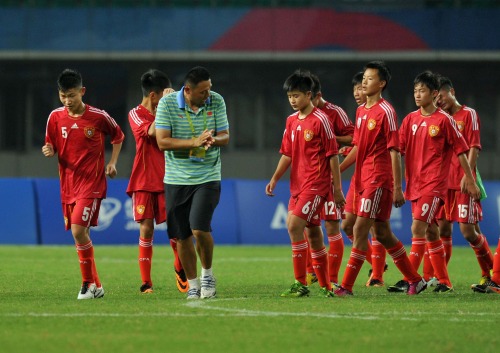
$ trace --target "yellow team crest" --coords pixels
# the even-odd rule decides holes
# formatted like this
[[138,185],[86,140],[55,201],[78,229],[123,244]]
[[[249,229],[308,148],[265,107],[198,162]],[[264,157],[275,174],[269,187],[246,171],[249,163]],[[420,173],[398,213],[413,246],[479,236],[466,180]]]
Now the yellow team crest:
[[94,136],[95,132],[95,127],[84,127],[84,133],[87,138],[92,138]]
[[434,125],[430,125],[428,131],[430,136],[433,137],[437,136],[438,135],[440,130],[438,126]]
[[456,123],[460,132],[462,132],[464,129],[465,125],[464,121],[456,121]]
[[137,213],[141,215],[143,214],[145,210],[145,206],[143,205],[138,205],[136,208]]
[[369,119],[367,125],[367,126],[369,130],[373,130],[376,126],[376,121],[373,119]]
[[304,139],[307,141],[311,141],[314,136],[314,132],[312,130],[306,129],[304,131]]

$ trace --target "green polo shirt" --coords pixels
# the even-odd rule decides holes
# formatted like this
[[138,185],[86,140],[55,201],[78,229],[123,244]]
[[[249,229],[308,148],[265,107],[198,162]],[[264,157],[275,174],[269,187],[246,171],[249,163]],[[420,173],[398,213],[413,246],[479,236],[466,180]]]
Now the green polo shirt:
[[[187,108],[195,131],[197,137],[203,132],[205,116],[207,129],[214,130],[214,135],[223,130],[229,130],[225,102],[221,95],[211,90],[209,99],[205,103],[196,113],[184,102],[184,86],[180,91],[164,96],[160,101],[157,108],[155,121],[157,129],[163,129],[170,130],[172,138],[190,139],[194,136],[186,115]],[[192,161],[189,157],[189,149],[165,151],[165,170],[164,183],[178,185],[195,185],[207,182],[221,180],[221,170],[220,147],[212,146],[207,151],[203,162]]]

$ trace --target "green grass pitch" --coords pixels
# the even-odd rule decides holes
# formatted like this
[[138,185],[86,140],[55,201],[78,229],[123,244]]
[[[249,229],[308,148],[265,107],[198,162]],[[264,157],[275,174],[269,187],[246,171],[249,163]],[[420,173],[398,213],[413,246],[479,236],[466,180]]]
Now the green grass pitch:
[[[136,246],[99,246],[95,248],[97,266],[106,292],[104,299],[76,301],[81,279],[74,247],[24,246],[0,246],[0,343],[2,352],[104,352],[108,353],[147,352],[371,352],[499,352],[500,310],[500,296],[495,294],[477,294],[470,291],[470,284],[479,281],[479,270],[473,250],[455,246],[449,270],[455,289],[455,293],[438,295],[428,290],[416,297],[389,293],[383,288],[366,288],[368,265],[363,266],[351,298],[325,298],[317,296],[318,285],[311,286],[311,296],[307,298],[280,298],[279,294],[293,282],[290,246],[215,246],[214,272],[218,281],[218,299],[188,302],[176,289],[171,250],[167,245],[156,245],[153,260],[154,294],[139,294],[140,280]],[[389,269],[385,275],[386,284],[394,284],[401,276],[389,260]],[[346,248],[342,273],[351,248]]]

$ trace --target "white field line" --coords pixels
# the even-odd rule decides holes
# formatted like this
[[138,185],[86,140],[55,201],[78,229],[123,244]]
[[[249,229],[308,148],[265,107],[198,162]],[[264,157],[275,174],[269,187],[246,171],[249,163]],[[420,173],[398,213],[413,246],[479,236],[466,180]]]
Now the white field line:
[[344,319],[351,320],[376,321],[396,320],[401,321],[415,321],[424,320],[429,321],[469,323],[474,322],[497,322],[496,315],[490,312],[459,312],[455,313],[445,312],[423,312],[413,313],[393,311],[380,313],[380,312],[337,313],[305,312],[288,312],[272,311],[252,310],[240,308],[228,308],[215,305],[218,303],[230,301],[244,301],[248,298],[233,298],[231,299],[216,299],[188,301],[183,306],[197,311],[195,312],[162,312],[148,313],[144,312],[132,313],[67,313],[45,312],[13,313],[1,313],[0,317],[21,318],[30,317],[49,318],[53,317],[64,318],[92,317],[111,318],[136,317],[142,318],[163,317],[274,317],[308,317],[330,319]]

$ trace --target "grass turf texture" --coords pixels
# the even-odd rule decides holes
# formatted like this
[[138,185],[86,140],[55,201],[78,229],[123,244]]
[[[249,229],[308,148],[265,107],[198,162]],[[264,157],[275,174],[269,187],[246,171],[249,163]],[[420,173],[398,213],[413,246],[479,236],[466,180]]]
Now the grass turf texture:
[[[369,264],[363,266],[352,298],[318,298],[318,284],[311,285],[311,296],[307,298],[282,298],[278,295],[293,283],[291,252],[288,246],[216,246],[214,272],[218,281],[218,299],[188,301],[176,290],[171,249],[165,245],[155,247],[152,273],[155,290],[153,294],[139,294],[140,281],[136,246],[95,246],[96,262],[106,293],[103,299],[76,301],[76,295],[81,284],[77,256],[73,247],[0,246],[0,317],[0,341],[3,352],[73,352],[83,351],[106,352],[321,352],[420,352],[428,350],[440,352],[498,352],[500,321],[500,296],[495,294],[477,294],[470,291],[470,284],[479,281],[479,269],[472,249],[455,247],[449,269],[456,292],[449,294],[436,294],[428,290],[417,296],[388,293],[385,288],[365,288]],[[386,285],[394,284],[401,276],[389,258],[389,269],[385,276]],[[346,248],[341,275],[350,250]]]

